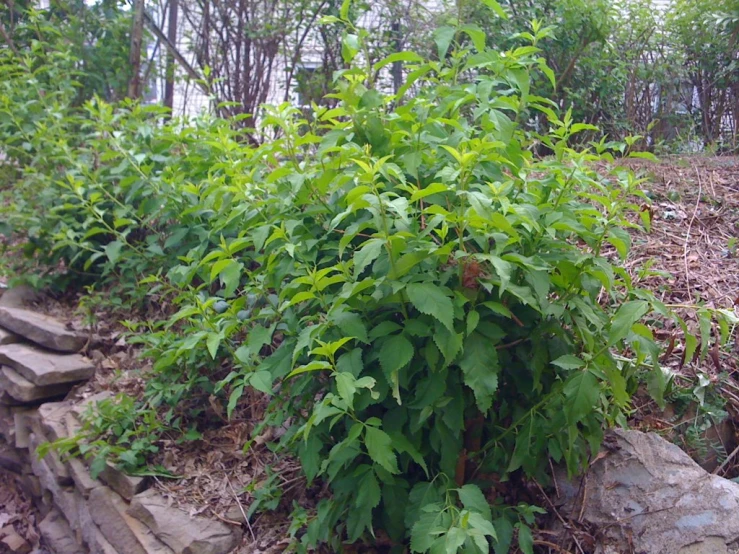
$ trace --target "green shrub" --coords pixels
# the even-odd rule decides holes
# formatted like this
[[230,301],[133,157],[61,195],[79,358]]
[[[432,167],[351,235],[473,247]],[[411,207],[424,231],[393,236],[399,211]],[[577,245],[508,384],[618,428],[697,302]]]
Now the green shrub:
[[[68,127],[48,127],[57,113],[51,105],[28,133],[32,149],[50,154],[23,161],[16,195],[15,230],[32,235],[29,222],[70,271],[85,271],[118,283],[134,296],[146,295],[177,306],[173,317],[130,326],[153,364],[145,398],[137,405],[107,406],[86,428],[112,441],[112,449],[93,442],[84,447],[91,455],[110,454],[127,468],[142,463],[158,429],[191,428],[208,400],[224,403],[229,416],[242,405],[268,395],[271,404],[253,434],[268,425],[287,430],[275,447],[300,458],[307,481],[329,483],[331,493],[311,514],[297,509],[294,530],[305,527],[298,549],[326,542],[334,550],[383,530],[399,545],[409,542],[412,552],[506,552],[516,537],[522,552],[533,552],[530,527],[539,508],[523,504],[509,506],[484,494],[501,481],[522,475],[545,479],[548,458],[578,470],[599,445],[605,426],[623,425],[632,394],[643,379],[659,403],[665,380],[650,327],[641,322],[650,313],[668,316],[666,308],[645,291],[635,289],[621,263],[630,249],[627,229],[649,224],[638,179],[624,168],[603,169],[595,163],[610,160],[603,143],[581,152],[567,146],[572,136],[593,128],[556,115],[549,100],[531,93],[532,73],[550,74],[536,45],[543,31],[531,37],[532,45],[501,53],[485,48],[485,37],[475,29],[443,27],[434,34],[439,62],[404,51],[366,68],[361,55],[366,33],[350,27],[341,52],[349,68],[336,75],[335,108],[316,108],[309,122],[291,106],[266,107],[261,131],[277,138],[256,148],[243,146],[225,122],[203,120],[159,125],[157,109],[89,102],[81,112],[63,108]],[[365,86],[370,73],[398,59],[408,64],[409,78],[397,95],[386,96]],[[521,115],[530,109],[545,114],[549,131],[531,135],[520,128]],[[539,160],[531,152],[541,142],[554,154]],[[40,218],[30,208],[32,190],[38,190]],[[26,131],[4,126],[3,138]],[[461,36],[472,38],[471,49],[460,46]],[[704,351],[710,338],[710,324],[702,335]],[[687,358],[699,347],[691,335]]]

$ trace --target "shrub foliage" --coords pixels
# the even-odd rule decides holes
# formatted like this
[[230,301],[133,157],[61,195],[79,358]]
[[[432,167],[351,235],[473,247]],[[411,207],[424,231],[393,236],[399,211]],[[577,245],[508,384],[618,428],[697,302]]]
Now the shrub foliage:
[[[259,146],[245,146],[227,122],[207,119],[160,124],[161,110],[129,104],[114,107],[96,99],[74,110],[64,87],[55,90],[44,47],[20,60],[5,50],[0,136],[14,180],[5,214],[11,231],[26,237],[47,264],[61,264],[74,279],[82,274],[117,283],[126,298],[147,296],[178,307],[172,318],[132,327],[154,365],[143,400],[104,407],[90,428],[106,437],[81,449],[111,456],[130,470],[145,463],[161,429],[193,425],[208,397],[222,400],[229,416],[243,404],[267,395],[271,402],[253,435],[266,425],[286,430],[275,447],[299,457],[307,480],[328,483],[331,493],[312,513],[296,510],[296,528],[306,525],[298,547],[356,541],[383,529],[398,545],[408,543],[412,552],[506,552],[514,539],[524,552],[531,552],[534,506],[508,506],[489,492],[496,483],[521,474],[544,479],[549,458],[576,471],[599,445],[604,427],[624,424],[631,396],[643,379],[659,402],[665,381],[646,315],[669,313],[649,293],[634,288],[621,262],[629,253],[629,228],[650,224],[638,178],[623,168],[603,169],[610,148],[627,154],[625,145],[599,143],[579,152],[567,145],[571,137],[592,127],[558,116],[549,100],[531,93],[532,74],[551,76],[537,45],[543,31],[535,26],[529,44],[503,53],[487,48],[484,35],[475,27],[441,27],[435,34],[434,60],[404,51],[368,67],[362,52],[365,36],[341,15],[348,30],[341,52],[348,67],[336,75],[335,108],[316,108],[310,120],[290,105],[267,107],[260,124],[279,138]],[[365,85],[383,65],[405,62],[410,76],[396,95],[386,95]],[[522,131],[522,113],[542,112],[549,130],[536,134]],[[542,160],[531,153],[541,143],[553,153]],[[27,85],[49,77],[44,94]]]

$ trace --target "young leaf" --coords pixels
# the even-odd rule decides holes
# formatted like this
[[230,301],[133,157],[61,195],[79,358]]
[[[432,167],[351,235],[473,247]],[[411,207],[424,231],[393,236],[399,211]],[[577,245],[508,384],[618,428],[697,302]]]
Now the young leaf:
[[443,26],[438,28],[434,32],[434,40],[437,46],[438,56],[441,61],[446,57],[450,45],[456,34],[456,30],[452,27],[448,26]]
[[507,19],[508,15],[501,6],[496,0],[481,0],[481,2],[493,11],[496,15],[502,19]]
[[360,275],[368,265],[372,263],[380,254],[383,246],[383,241],[380,239],[370,239],[363,244],[361,249],[355,252],[354,257],[354,278],[358,279]]

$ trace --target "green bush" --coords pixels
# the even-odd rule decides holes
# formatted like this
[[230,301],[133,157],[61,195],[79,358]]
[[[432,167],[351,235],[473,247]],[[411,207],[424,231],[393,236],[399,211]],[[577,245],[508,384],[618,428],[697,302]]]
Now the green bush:
[[[349,26],[341,55],[350,67],[336,75],[336,107],[316,109],[309,121],[291,106],[266,107],[261,131],[278,137],[258,147],[244,146],[225,121],[159,124],[160,110],[129,105],[115,108],[95,99],[81,110],[41,103],[42,116],[27,127],[15,120],[0,127],[5,145],[26,135],[33,157],[11,148],[20,166],[12,211],[14,229],[42,243],[71,272],[83,271],[115,283],[135,299],[144,296],[177,306],[173,316],[130,327],[153,363],[145,397],[137,404],[107,405],[86,427],[112,444],[92,442],[81,448],[92,455],[110,455],[129,470],[144,463],[159,430],[186,429],[193,439],[207,401],[224,402],[228,416],[246,403],[269,396],[269,407],[252,436],[268,425],[285,430],[275,448],[300,458],[308,484],[321,479],[332,491],[311,514],[297,508],[294,531],[306,527],[295,547],[303,550],[324,542],[335,550],[382,530],[415,552],[506,552],[515,539],[523,552],[532,552],[531,526],[539,509],[525,504],[509,506],[484,494],[501,481],[522,475],[545,479],[549,458],[575,472],[599,446],[605,426],[623,425],[632,394],[643,379],[659,402],[665,381],[651,329],[640,321],[650,313],[669,314],[649,293],[634,288],[621,263],[630,249],[627,229],[649,224],[648,211],[640,209],[641,181],[624,168],[596,169],[596,162],[611,160],[602,143],[580,152],[567,145],[571,137],[593,127],[558,117],[546,97],[531,94],[532,74],[550,74],[536,46],[544,31],[531,36],[531,45],[502,53],[488,49],[477,29],[442,27],[434,34],[439,62],[405,51],[365,68],[361,58],[366,33]],[[364,85],[372,72],[393,61],[404,61],[411,73],[398,95],[386,96]],[[549,131],[531,135],[520,128],[521,115],[530,109],[545,114]],[[6,87],[20,87],[31,70],[24,65]],[[531,152],[541,142],[554,154],[539,160]],[[7,103],[5,110],[28,117],[26,110]],[[472,39],[471,48],[460,46],[463,35]],[[699,347],[692,337],[687,358]],[[702,333],[704,351],[711,333]]]

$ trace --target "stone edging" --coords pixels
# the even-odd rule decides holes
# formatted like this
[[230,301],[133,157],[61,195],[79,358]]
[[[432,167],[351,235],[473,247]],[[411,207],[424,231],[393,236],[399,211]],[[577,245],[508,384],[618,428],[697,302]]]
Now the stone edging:
[[[15,473],[27,495],[32,498],[43,519],[38,527],[45,547],[56,554],[228,554],[241,543],[241,528],[230,527],[219,521],[196,517],[170,505],[165,497],[150,488],[147,478],[128,476],[111,465],[106,466],[97,479],[93,479],[86,464],[80,459],[63,460],[53,451],[41,460],[36,454],[39,444],[74,435],[80,427],[79,416],[89,404],[111,396],[104,392],[81,400],[58,400],[83,380],[92,376],[95,368],[91,361],[75,353],[85,344],[83,338],[68,329],[60,322],[24,309],[11,289],[0,296],[0,434],[8,445],[0,446],[0,469]],[[31,548],[26,542],[14,551],[25,554]]]

